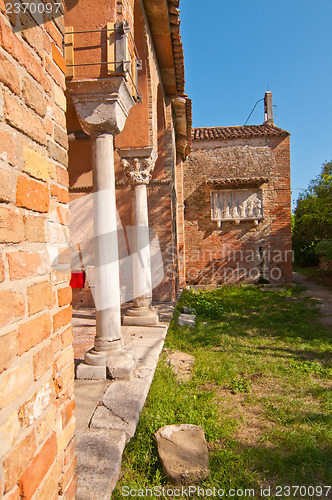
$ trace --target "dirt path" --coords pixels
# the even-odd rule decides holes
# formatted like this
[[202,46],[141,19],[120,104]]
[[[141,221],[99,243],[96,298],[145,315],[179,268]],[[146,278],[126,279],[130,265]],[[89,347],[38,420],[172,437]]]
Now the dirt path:
[[303,294],[314,299],[318,301],[317,306],[321,311],[321,317],[320,321],[324,324],[332,326],[332,295],[327,289],[320,285],[315,283],[302,274],[295,272],[293,274],[294,281],[304,286],[306,289]]

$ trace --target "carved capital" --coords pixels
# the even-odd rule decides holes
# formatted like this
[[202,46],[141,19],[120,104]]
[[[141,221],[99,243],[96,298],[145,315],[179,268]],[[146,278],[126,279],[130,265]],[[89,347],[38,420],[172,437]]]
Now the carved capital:
[[128,150],[119,150],[118,152],[121,158],[121,164],[124,170],[127,179],[130,185],[148,184],[152,176],[151,173],[154,169],[157,156],[153,148],[135,148]]
[[145,159],[134,158],[129,161],[122,157],[121,163],[128,181],[131,185],[144,184],[148,184],[152,176],[150,172],[154,170],[155,162],[151,158]]
[[135,103],[127,84],[122,76],[111,78],[68,82],[67,88],[72,98],[83,131],[90,136],[95,137],[108,132],[114,136],[120,133],[124,127],[126,119],[131,108]]

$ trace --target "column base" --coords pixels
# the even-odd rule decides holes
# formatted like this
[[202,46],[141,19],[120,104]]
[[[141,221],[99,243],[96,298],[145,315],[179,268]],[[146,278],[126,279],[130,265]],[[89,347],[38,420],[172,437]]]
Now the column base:
[[137,365],[137,360],[134,351],[130,348],[123,348],[111,351],[97,351],[93,348],[86,352],[84,359],[84,363],[79,364],[76,371],[76,379],[106,379],[107,377],[119,379],[129,379]]
[[158,313],[154,308],[148,307],[141,307],[135,308],[135,307],[128,310],[125,315],[123,319],[123,325],[128,326],[148,326],[157,325],[159,322],[159,317]]

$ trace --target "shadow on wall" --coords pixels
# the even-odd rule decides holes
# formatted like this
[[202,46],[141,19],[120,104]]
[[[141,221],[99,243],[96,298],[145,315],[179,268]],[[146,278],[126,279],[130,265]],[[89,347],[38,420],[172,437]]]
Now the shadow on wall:
[[264,231],[256,231],[251,223],[246,224],[247,228],[241,229],[234,229],[234,224],[228,223],[231,229],[227,231],[217,230],[214,222],[214,231],[208,236],[210,240],[208,246],[204,247],[197,242],[192,242],[192,249],[186,253],[186,282],[190,285],[255,283],[283,284],[292,282],[292,271],[293,253],[291,249],[290,229],[288,223],[281,229],[270,234],[267,227]]

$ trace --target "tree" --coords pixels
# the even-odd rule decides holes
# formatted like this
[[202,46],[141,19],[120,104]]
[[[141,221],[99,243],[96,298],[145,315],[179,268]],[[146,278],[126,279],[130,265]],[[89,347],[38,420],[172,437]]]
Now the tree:
[[[300,265],[312,265],[318,262],[317,246],[319,242],[332,239],[332,161],[323,164],[321,172],[315,179],[311,180],[309,186],[304,192],[300,194],[294,214],[293,241],[293,247],[296,263]],[[320,244],[318,248],[325,248],[327,244]]]

